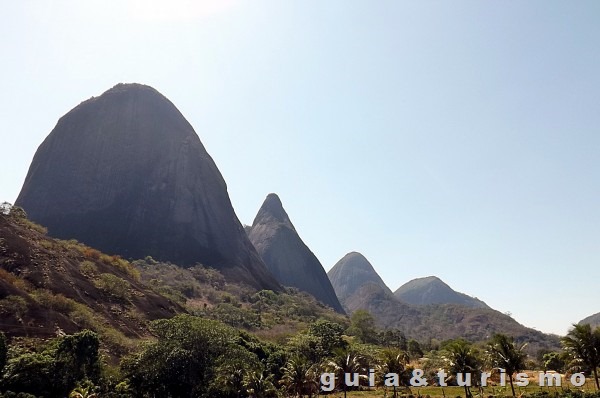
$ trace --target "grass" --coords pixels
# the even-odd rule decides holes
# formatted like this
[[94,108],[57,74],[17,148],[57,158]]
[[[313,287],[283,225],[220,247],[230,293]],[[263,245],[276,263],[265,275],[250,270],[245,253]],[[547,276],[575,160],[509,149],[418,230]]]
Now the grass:
[[[464,398],[465,396],[463,387],[453,386],[446,387],[432,386],[422,387],[398,388],[398,397],[406,398],[412,395],[415,398],[421,397]],[[560,394],[569,390],[582,390],[586,392],[595,392],[596,388],[593,380],[588,379],[583,387],[580,388],[572,387],[569,382],[563,383],[563,387],[545,387],[541,388],[536,384],[531,384],[526,387],[515,387],[516,396],[528,396],[537,393],[546,392],[549,398]],[[476,388],[472,388],[473,397],[511,397],[512,393],[509,385],[504,387],[498,386],[492,386],[483,388],[483,394]],[[347,393],[347,397],[393,397],[393,389],[388,387],[386,396],[384,388],[360,391],[352,391]],[[336,392],[324,396],[332,398],[343,397],[343,392]]]

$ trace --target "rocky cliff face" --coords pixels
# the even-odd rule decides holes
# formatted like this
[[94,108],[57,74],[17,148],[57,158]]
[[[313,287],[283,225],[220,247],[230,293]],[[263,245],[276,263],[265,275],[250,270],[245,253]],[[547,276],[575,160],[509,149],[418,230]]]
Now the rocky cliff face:
[[372,283],[379,287],[381,291],[387,294],[392,295],[391,291],[384,282],[366,258],[362,254],[355,252],[350,252],[337,262],[332,269],[328,272],[328,276],[335,291],[338,297],[342,303],[349,297],[356,294],[361,287],[366,284]]
[[31,219],[47,227],[52,236],[67,239],[73,238],[106,252],[133,258],[148,256],[186,266],[199,262],[219,269],[228,276],[259,288],[279,289],[279,285],[267,270],[246,235],[231,205],[225,182],[215,164],[191,126],[171,102],[153,88],[137,84],[119,84],[98,97],[83,102],[60,119],[54,129],[37,150],[16,204],[24,208]]
[[250,240],[271,272],[282,285],[295,287],[312,295],[323,303],[328,305],[338,312],[343,313],[343,309],[320,262],[300,238],[283,207],[279,197],[274,194],[269,194],[260,209],[251,227],[248,231]]
[[456,291],[441,280],[434,276],[414,279],[403,285],[394,292],[395,296],[402,301],[411,304],[419,305],[440,304],[456,304],[474,308],[489,308],[484,302],[478,299]]

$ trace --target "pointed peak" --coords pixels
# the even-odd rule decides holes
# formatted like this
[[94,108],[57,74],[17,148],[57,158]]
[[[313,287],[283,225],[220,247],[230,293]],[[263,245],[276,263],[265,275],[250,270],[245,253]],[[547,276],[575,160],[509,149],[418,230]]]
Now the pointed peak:
[[259,224],[273,223],[282,224],[294,230],[295,229],[289,218],[288,214],[286,212],[278,195],[274,193],[269,193],[258,212],[256,217],[253,223],[253,227]]

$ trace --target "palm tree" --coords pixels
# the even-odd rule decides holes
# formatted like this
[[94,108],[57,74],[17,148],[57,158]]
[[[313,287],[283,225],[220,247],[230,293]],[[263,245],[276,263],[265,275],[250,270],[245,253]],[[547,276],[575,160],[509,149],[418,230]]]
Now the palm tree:
[[[345,349],[337,350],[333,359],[327,362],[327,366],[335,375],[336,379],[342,381],[342,385],[344,394],[344,398],[346,397],[348,386],[346,385],[345,374],[359,373],[362,369],[360,356]],[[360,378],[366,378],[363,374]]]
[[246,374],[246,370],[241,367],[228,367],[227,371],[223,371],[218,374],[217,378],[218,384],[223,387],[221,388],[225,391],[235,394],[236,398],[241,398],[245,391],[244,380]]
[[504,369],[508,375],[513,397],[515,396],[515,392],[513,382],[513,373],[517,373],[525,368],[525,361],[526,355],[523,351],[523,349],[526,345],[517,346],[515,343],[513,338],[503,334],[495,334],[492,339],[488,344],[488,353],[494,366]]
[[97,393],[96,395],[93,391],[92,393],[93,387],[88,385],[87,387],[80,386],[71,391],[70,395],[69,393],[69,398],[97,398]]
[[300,356],[296,356],[287,361],[286,365],[282,369],[284,373],[280,382],[293,397],[302,397],[305,393],[311,396],[318,388],[317,376],[315,370],[315,366],[311,364],[308,360]]
[[[409,357],[407,353],[403,351],[397,350],[384,350],[381,355],[380,363],[377,367],[378,374],[383,378],[384,378],[386,374],[391,373],[398,374],[401,381],[405,378],[406,374],[406,366],[409,361]],[[396,386],[394,384],[393,389],[393,397],[396,398],[397,396]]]
[[272,382],[273,375],[266,376],[261,372],[251,372],[248,376],[245,382],[245,387],[248,393],[250,398],[269,398],[277,396],[277,391],[275,387]]
[[[462,373],[463,375],[467,373],[474,375],[478,374],[480,367],[481,367],[477,352],[470,343],[462,339],[457,339],[445,347],[444,359],[449,368],[449,372],[452,374]],[[466,398],[472,398],[472,394],[469,386],[465,383],[464,387]]]
[[567,336],[561,339],[562,344],[565,349],[573,359],[571,366],[575,367],[591,369],[595,380],[597,390],[600,390],[600,386],[596,367],[600,366],[600,328],[592,329],[589,324],[574,324],[572,329],[568,332]]

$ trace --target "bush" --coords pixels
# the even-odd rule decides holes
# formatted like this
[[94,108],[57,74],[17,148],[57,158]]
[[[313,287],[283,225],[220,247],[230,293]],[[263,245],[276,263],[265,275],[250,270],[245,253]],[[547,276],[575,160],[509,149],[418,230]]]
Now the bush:
[[45,307],[64,314],[68,314],[76,308],[76,302],[66,297],[61,294],[55,294],[50,291],[44,289],[40,289],[33,292],[32,297],[41,305]]
[[98,269],[94,262],[88,260],[84,260],[79,265],[81,273],[88,277],[90,277],[94,276],[98,273]]
[[127,281],[112,274],[104,273],[99,275],[99,279],[94,282],[95,286],[106,293],[119,300],[126,300],[131,296],[129,291],[130,285]]
[[22,297],[14,295],[9,295],[0,301],[0,312],[7,314],[14,314],[19,320],[27,312],[28,306],[27,301]]

